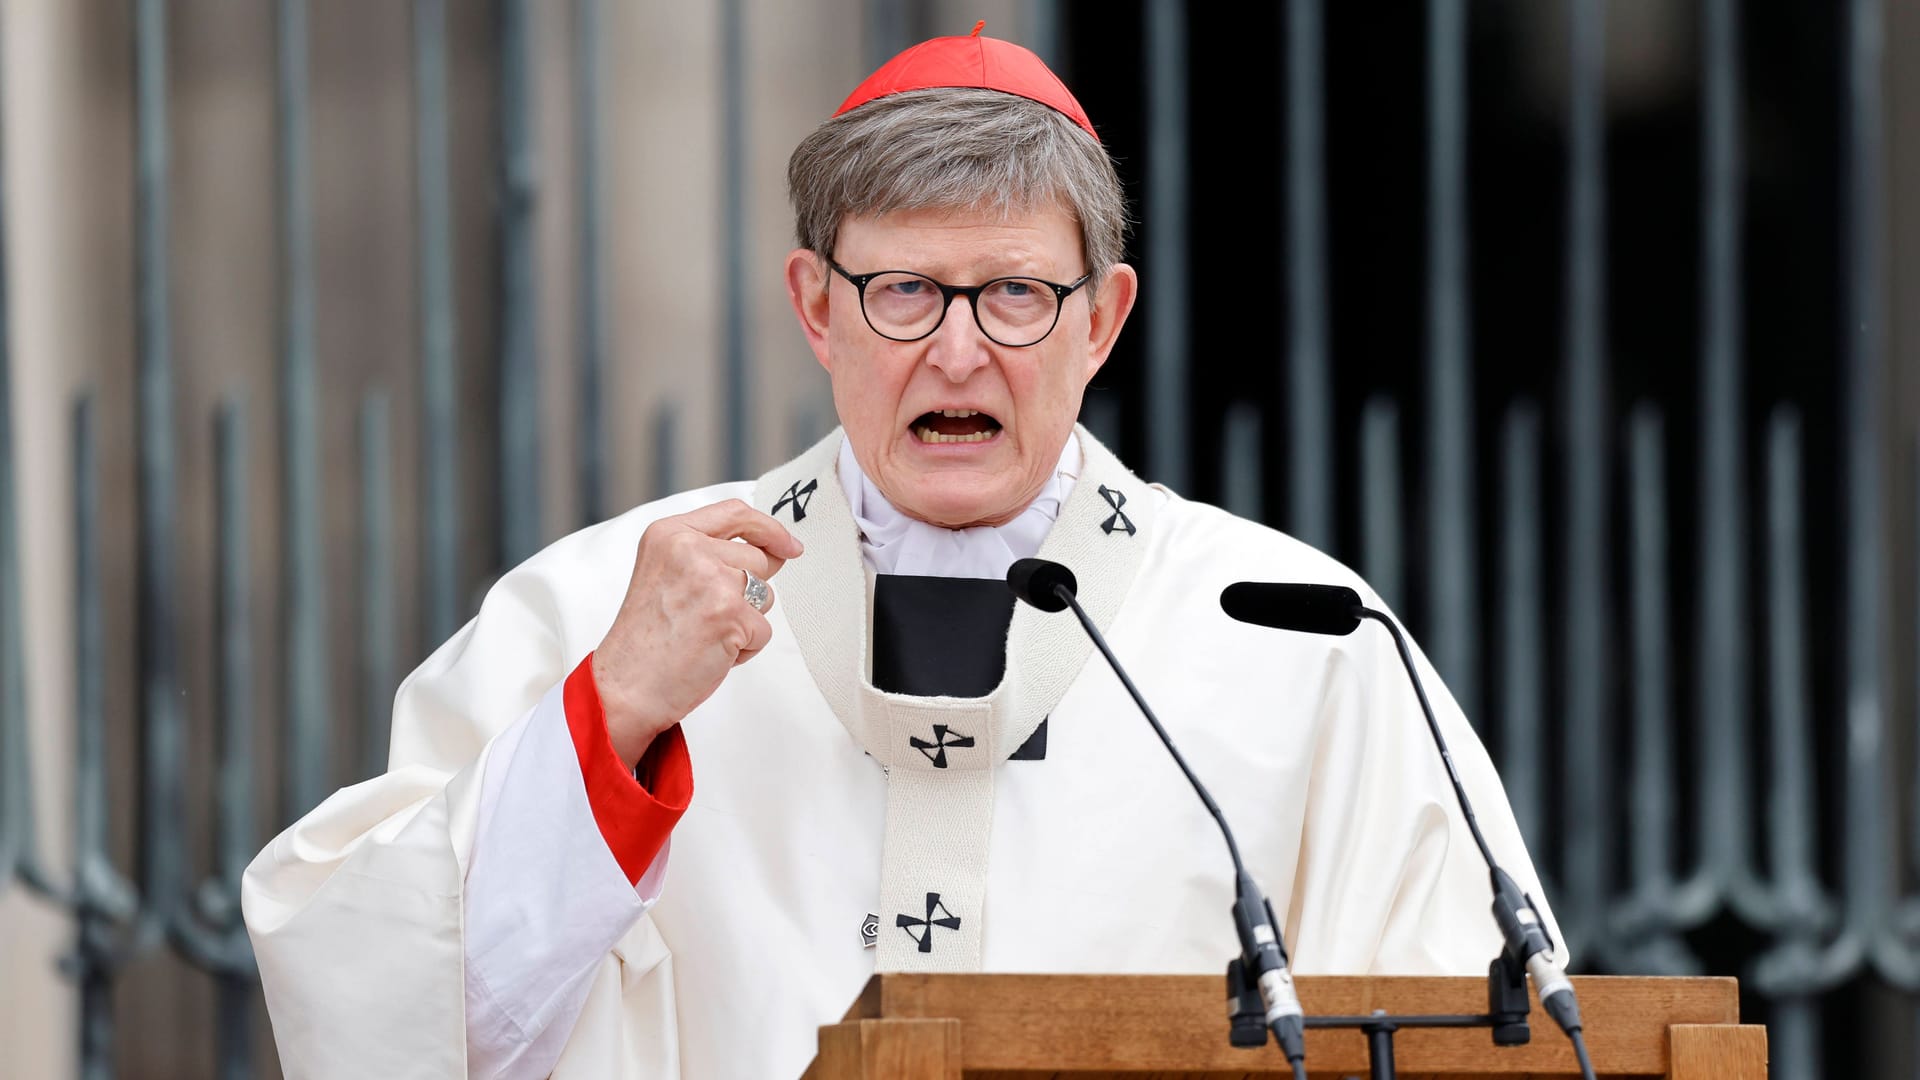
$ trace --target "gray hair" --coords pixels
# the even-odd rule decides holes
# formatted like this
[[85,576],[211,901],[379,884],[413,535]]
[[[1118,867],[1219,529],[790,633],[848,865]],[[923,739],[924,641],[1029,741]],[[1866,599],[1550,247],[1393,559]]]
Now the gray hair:
[[799,144],[788,163],[788,183],[799,245],[831,258],[843,219],[916,209],[985,209],[1007,214],[1057,206],[1071,214],[1080,226],[1084,259],[1094,285],[1121,259],[1129,223],[1120,178],[1104,147],[1070,119],[1045,104],[998,91],[974,88],[932,88],[887,95],[822,123]]

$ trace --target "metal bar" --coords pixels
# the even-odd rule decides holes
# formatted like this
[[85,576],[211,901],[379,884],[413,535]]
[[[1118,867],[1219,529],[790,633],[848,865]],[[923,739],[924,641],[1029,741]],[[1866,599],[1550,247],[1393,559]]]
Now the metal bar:
[[141,0],[136,10],[136,248],[138,504],[137,643],[141,735],[139,871],[147,936],[169,924],[185,895],[185,851],[179,829],[184,807],[184,736],[177,671],[174,586],[178,576],[174,558],[175,460],[169,302],[169,139],[167,123],[166,12],[161,0]]
[[1642,405],[1633,410],[1629,422],[1629,452],[1632,550],[1631,599],[1633,750],[1630,806],[1630,864],[1634,885],[1671,884],[1674,828],[1671,695],[1672,677],[1669,661],[1672,648],[1666,617],[1669,604],[1663,432],[1662,418],[1652,406]]
[[1371,586],[1390,606],[1405,603],[1403,544],[1404,526],[1401,509],[1399,412],[1393,400],[1382,395],[1370,399],[1363,408],[1361,438],[1362,510],[1362,544],[1364,573]]
[[1187,91],[1188,76],[1186,10],[1178,0],[1148,0],[1144,8],[1147,115],[1145,250],[1148,260],[1146,365],[1147,459],[1150,477],[1179,491],[1188,484],[1188,386],[1190,306],[1187,247],[1189,219]]
[[[1767,801],[1771,867],[1782,920],[1779,927],[1788,947],[1804,957],[1811,953],[1818,929],[1831,915],[1817,876],[1812,711],[1807,666],[1809,637],[1805,598],[1804,509],[1800,418],[1795,410],[1783,406],[1775,412],[1768,426],[1767,510],[1769,737],[1772,749]],[[1817,1001],[1802,991],[1777,999],[1769,1026],[1769,1067],[1777,1080],[1811,1080],[1819,1075],[1817,1049],[1820,1044],[1821,1017]]]
[[[1845,653],[1847,696],[1847,734],[1844,875],[1846,897],[1843,912],[1849,933],[1869,934],[1872,967],[1890,983],[1910,993],[1920,989],[1920,958],[1913,943],[1920,934],[1920,897],[1902,902],[1904,926],[1897,931],[1884,917],[1901,878],[1897,844],[1887,823],[1895,818],[1892,779],[1885,768],[1888,755],[1884,647],[1887,625],[1884,597],[1888,584],[1883,515],[1884,391],[1882,368],[1888,356],[1884,237],[1886,232],[1884,59],[1885,17],[1881,0],[1850,0],[1847,7],[1844,233],[1846,310],[1841,421],[1846,490]],[[1847,961],[1845,933],[1826,959]],[[1918,804],[1907,817],[1910,827],[1920,827]]]
[[1474,418],[1470,332],[1466,172],[1466,0],[1428,0],[1428,171],[1426,501],[1430,562],[1426,577],[1428,638],[1434,664],[1469,718],[1480,713],[1480,625],[1475,537]]
[[[1847,930],[1870,937],[1873,966],[1889,981],[1911,990],[1920,980],[1920,962],[1886,936],[1886,916],[1897,881],[1897,844],[1887,822],[1896,819],[1887,760],[1883,643],[1887,626],[1882,602],[1888,579],[1882,531],[1882,366],[1887,351],[1882,239],[1885,228],[1882,185],[1884,120],[1882,95],[1883,13],[1879,0],[1849,0],[1847,11],[1844,224],[1844,327],[1840,422],[1845,492],[1845,540],[1843,652],[1846,678],[1845,848],[1842,859]],[[1851,959],[1836,949],[1829,960]]]
[[[1700,510],[1697,556],[1700,596],[1696,606],[1694,703],[1703,747],[1745,747],[1751,740],[1746,562],[1747,514],[1741,379],[1741,218],[1743,211],[1739,135],[1740,64],[1737,13],[1733,0],[1707,0],[1704,6],[1701,337]],[[1770,925],[1774,919],[1752,867],[1748,837],[1751,817],[1748,771],[1744,755],[1730,752],[1708,755],[1697,791],[1701,866],[1668,904],[1667,920],[1676,925],[1697,925],[1728,902],[1752,925]]]
[[[189,767],[185,752],[185,719],[178,710],[147,715],[143,767],[150,775],[148,812],[158,814],[158,821],[143,821],[143,861],[150,844],[160,865],[151,871],[144,861],[139,930],[119,954],[118,964],[145,946],[147,935],[160,931],[185,961],[221,977],[219,1043],[244,1056],[242,1065],[220,1065],[223,1076],[250,1061],[253,958],[240,910],[240,880],[255,851],[249,676],[231,670],[249,657],[236,661],[224,654],[234,636],[250,637],[248,620],[234,608],[245,603],[245,581],[226,577],[246,573],[244,473],[240,460],[246,452],[236,404],[223,402],[215,420],[216,492],[221,564],[218,627],[221,643],[218,756],[215,785],[214,873],[195,890],[184,837]],[[161,605],[141,633],[172,635],[175,622],[170,605]],[[128,891],[108,885],[93,888],[96,895]],[[110,873],[103,856],[95,872]],[[135,902],[128,896],[125,915],[131,916]]]
[[817,442],[831,430],[820,410],[815,404],[803,399],[796,401],[789,414],[790,436],[788,442],[793,454],[797,455]]
[[[256,803],[253,781],[253,714],[251,586],[251,560],[247,534],[250,522],[247,477],[248,448],[244,413],[236,399],[223,400],[215,419],[218,611],[219,731],[216,844],[219,854],[216,876],[199,893],[212,901],[202,911],[230,940],[237,935],[245,942],[240,905],[241,878],[257,847],[254,830]],[[220,1080],[242,1080],[252,1074],[254,980],[248,973],[224,971],[217,976],[217,1064]]]
[[1822,1044],[1820,1002],[1809,996],[1800,996],[1775,1002],[1767,1026],[1768,1075],[1773,1080],[1817,1080],[1822,1074],[1820,1063],[1820,1048]]
[[110,1080],[114,1073],[114,1021],[110,988],[117,971],[115,929],[134,904],[109,861],[104,696],[104,664],[98,533],[98,487],[91,399],[83,396],[74,406],[72,425],[75,639],[75,740],[74,821],[75,886],[72,904],[77,923],[78,944],[70,963],[80,987],[80,1076],[86,1080]]
[[580,356],[579,399],[575,421],[579,462],[580,524],[591,524],[606,516],[604,371],[607,353],[607,324],[604,307],[604,260],[601,239],[605,226],[601,187],[602,165],[602,106],[604,87],[601,41],[602,33],[601,0],[575,0],[574,110],[575,114],[579,213],[578,327]]
[[1122,403],[1118,393],[1106,387],[1096,385],[1088,387],[1082,402],[1080,422],[1095,439],[1117,452],[1121,446],[1122,436]]
[[1024,37],[1033,52],[1054,72],[1063,72],[1068,59],[1061,27],[1061,0],[1030,0],[1023,6],[1027,16]]
[[536,552],[542,535],[538,482],[541,447],[538,439],[539,383],[536,359],[536,245],[534,215],[538,191],[537,159],[532,130],[532,67],[528,0],[499,0],[500,111],[499,304],[498,401],[501,436],[498,560],[503,568],[516,565]]
[[1333,541],[1332,452],[1332,394],[1329,367],[1324,147],[1322,0],[1289,0],[1287,11],[1286,193],[1288,214],[1286,236],[1289,341],[1288,360],[1290,532],[1314,547],[1329,548]]
[[747,153],[745,17],[742,0],[721,0],[723,153],[723,292],[725,299],[724,350],[723,427],[725,477],[732,481],[750,476],[752,416],[748,395],[749,373],[748,276],[746,186]]
[[1847,839],[1845,861],[1849,911],[1857,928],[1868,929],[1889,875],[1883,849],[1886,792],[1880,762],[1885,750],[1881,593],[1885,579],[1884,553],[1881,548],[1880,367],[1884,353],[1883,293],[1881,282],[1881,195],[1880,6],[1877,0],[1851,0],[1847,9],[1849,76],[1846,122],[1845,262],[1847,317],[1844,322],[1842,410],[1847,556],[1844,564],[1847,755]]
[[282,512],[285,696],[288,737],[282,813],[291,821],[318,804],[330,789],[333,775],[326,573],[318,433],[318,393],[315,367],[312,265],[313,249],[308,136],[308,41],[306,0],[278,0],[276,87],[282,321],[279,384],[282,449]]
[[252,1063],[254,1041],[252,1019],[253,1003],[259,996],[260,990],[255,979],[243,974],[222,971],[216,977],[218,1015],[216,1059],[218,1080],[246,1080],[255,1075]]
[[652,498],[659,499],[680,490],[681,471],[679,463],[677,428],[677,412],[671,403],[661,404],[655,414],[653,425],[653,457]]
[[[107,858],[108,841],[105,726],[103,700],[103,658],[97,526],[97,481],[90,397],[84,396],[75,404],[71,428],[73,465],[75,661],[75,718],[74,839],[78,908],[83,924],[80,935],[84,944],[88,937],[85,883],[94,867]],[[87,1058],[89,1021],[83,1016],[83,1058]]]
[[1531,402],[1518,402],[1509,408],[1502,423],[1500,632],[1501,666],[1500,765],[1511,807],[1527,844],[1538,851],[1546,823],[1542,775],[1545,762],[1544,735],[1545,714],[1544,587],[1542,526],[1541,427],[1539,411]]
[[1801,420],[1798,412],[1785,405],[1776,410],[1766,430],[1766,508],[1768,626],[1766,668],[1768,675],[1768,756],[1772,762],[1766,783],[1768,855],[1784,908],[1800,922],[1813,919],[1824,904],[1818,884],[1818,844],[1813,835],[1819,807],[1814,800],[1812,711],[1807,674],[1807,555],[1803,538],[1805,507],[1801,477]]
[[865,68],[869,71],[875,70],[911,43],[909,24],[912,20],[907,8],[907,0],[865,0],[863,7],[864,18]]
[[385,393],[369,393],[361,404],[359,423],[361,501],[359,551],[361,586],[359,649],[361,708],[363,718],[361,776],[370,777],[386,772],[390,719],[397,682],[394,675],[395,639],[393,596],[392,540],[394,533],[392,509],[389,404]]
[[[1656,407],[1641,403],[1629,416],[1629,494],[1630,498],[1632,763],[1628,817],[1630,848],[1627,902],[1613,911],[1622,968],[1643,974],[1697,974],[1702,966],[1680,938],[1659,922],[1675,888],[1673,841],[1676,818],[1672,732],[1672,630],[1668,620],[1671,601],[1668,566],[1669,546],[1664,421]],[[1657,925],[1630,933],[1622,928],[1624,915]]]
[[1222,458],[1222,505],[1233,514],[1254,521],[1262,520],[1264,479],[1262,416],[1258,406],[1239,400],[1228,408],[1223,425]]
[[[7,272],[8,247],[5,214],[0,212],[0,894],[4,894],[17,875],[38,875],[26,708],[24,643],[20,594],[21,583],[14,453],[10,288]],[[0,206],[4,206],[4,139],[0,137]]]
[[745,33],[742,0],[721,0],[723,159],[723,269],[725,273],[723,427],[725,475],[732,480],[748,475],[752,424],[747,394],[748,366],[746,198]]
[[1605,27],[1601,0],[1571,0],[1569,156],[1566,277],[1568,319],[1566,327],[1564,384],[1566,556],[1562,567],[1567,631],[1563,641],[1566,756],[1582,766],[1568,771],[1564,792],[1567,828],[1560,912],[1563,927],[1576,953],[1596,954],[1602,915],[1611,895],[1606,844],[1612,818],[1612,772],[1608,738],[1610,672],[1607,529],[1608,462],[1604,272],[1605,262],[1603,63]]
[[460,528],[456,407],[455,332],[448,156],[445,0],[414,0],[414,81],[416,187],[421,387],[420,483],[422,492],[420,553],[422,653],[450,637],[459,625]]

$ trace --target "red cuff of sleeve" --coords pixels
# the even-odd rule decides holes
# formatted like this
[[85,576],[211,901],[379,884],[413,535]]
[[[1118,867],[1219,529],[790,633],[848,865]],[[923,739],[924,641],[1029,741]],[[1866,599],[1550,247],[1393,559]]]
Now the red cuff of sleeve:
[[690,801],[693,789],[691,765],[682,731],[677,724],[655,738],[634,774],[629,772],[611,745],[602,704],[592,672],[591,653],[566,679],[563,691],[564,710],[593,815],[607,845],[630,882],[636,883],[658,855]]

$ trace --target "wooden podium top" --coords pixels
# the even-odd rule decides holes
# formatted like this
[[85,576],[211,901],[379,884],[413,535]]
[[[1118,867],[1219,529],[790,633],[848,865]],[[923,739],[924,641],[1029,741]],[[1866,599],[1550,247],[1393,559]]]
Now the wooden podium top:
[[[1121,1076],[1290,1077],[1278,1048],[1243,1049],[1230,1046],[1223,978],[1215,976],[874,975],[841,1024],[821,1028],[821,1055],[807,1076],[819,1080],[848,1076],[931,1077]],[[1593,1062],[1601,1076],[1741,1079],[1765,1077],[1764,1029],[1739,1026],[1737,981],[1730,978],[1574,978]],[[1555,1077],[1579,1075],[1569,1042],[1535,1002],[1529,1045],[1495,1048],[1488,1028],[1400,1030],[1394,1037],[1400,1077]],[[1484,977],[1300,977],[1298,992],[1310,1015],[1483,1013],[1487,1004]],[[1368,1070],[1365,1037],[1357,1031],[1309,1030],[1307,1063],[1315,1077],[1365,1076]]]

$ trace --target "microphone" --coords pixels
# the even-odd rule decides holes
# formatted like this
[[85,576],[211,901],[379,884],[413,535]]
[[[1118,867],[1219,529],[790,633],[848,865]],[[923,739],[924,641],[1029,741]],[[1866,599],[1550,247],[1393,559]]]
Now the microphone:
[[1229,616],[1239,621],[1285,630],[1338,636],[1350,634],[1360,625],[1361,619],[1354,611],[1362,606],[1358,593],[1349,588],[1331,585],[1242,581],[1230,585],[1221,593],[1221,606]]
[[[1018,599],[1042,611],[1051,613],[1065,610],[1077,592],[1077,580],[1071,570],[1062,564],[1036,558],[1024,558],[1014,562],[1007,573],[1007,585]],[[1064,595],[1056,592],[1064,587]]]
[[[1032,557],[1015,561],[1007,573],[1008,586],[1019,599],[1043,611],[1056,612],[1070,608],[1165,746],[1220,829],[1235,869],[1236,897],[1232,910],[1241,947],[1243,970],[1253,973],[1265,1008],[1265,1020],[1299,1080],[1305,1079],[1304,1012],[1298,998],[1271,904],[1244,866],[1234,837],[1221,810],[1181,754],[1110,648],[1097,626],[1077,601],[1077,582],[1070,569],[1060,564]],[[1236,1022],[1234,1045],[1247,1045]],[[1231,972],[1229,985],[1240,991]]]
[[1221,594],[1222,609],[1233,619],[1258,625],[1314,633],[1340,635],[1351,633],[1363,618],[1377,621],[1390,632],[1450,779],[1458,803],[1490,872],[1494,899],[1492,910],[1509,954],[1526,968],[1543,1007],[1585,1056],[1577,1000],[1535,903],[1496,861],[1480,829],[1416,667],[1410,648],[1398,624],[1385,613],[1366,607],[1356,590],[1342,586],[1286,583],[1238,582],[1226,587]]

